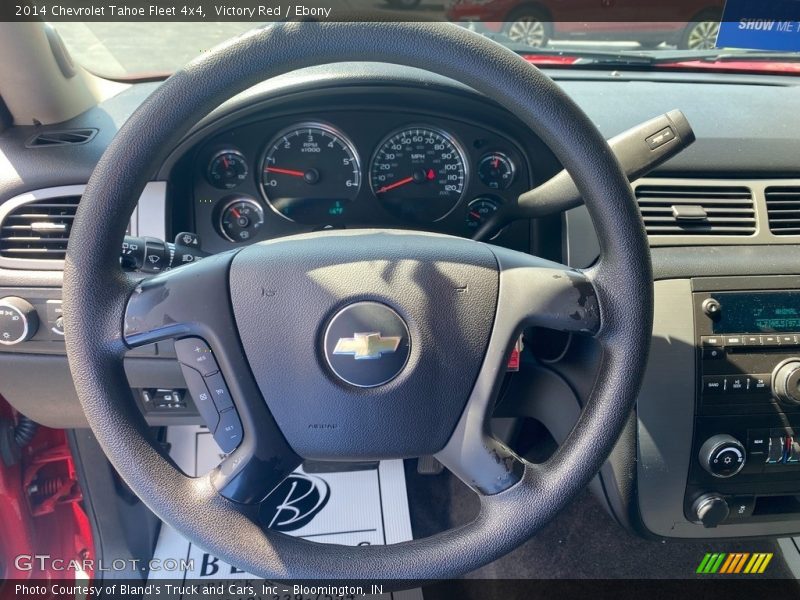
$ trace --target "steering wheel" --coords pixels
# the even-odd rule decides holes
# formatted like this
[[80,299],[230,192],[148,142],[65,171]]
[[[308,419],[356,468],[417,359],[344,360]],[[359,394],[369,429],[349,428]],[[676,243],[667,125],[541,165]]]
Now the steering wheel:
[[[214,49],[169,78],[128,119],[99,162],[84,193],[71,233],[63,277],[67,353],[76,388],[89,424],[111,462],[135,493],[163,520],[191,540],[235,566],[266,578],[426,579],[457,576],[488,563],[518,546],[557,514],[600,470],[629,416],[644,372],[652,322],[652,280],[647,241],[630,186],[604,139],[583,112],[549,78],[508,49],[454,25],[410,23],[288,23],[257,29]],[[550,147],[578,185],[597,231],[603,254],[595,267],[581,270],[479,242],[441,235],[389,230],[339,231],[293,236],[222,253],[145,280],[122,272],[118,256],[126,225],[143,187],[167,154],[198,120],[231,96],[269,77],[304,67],[349,61],[377,61],[422,68],[467,84],[515,114]],[[314,543],[262,528],[256,516],[258,505],[302,460],[371,460],[434,455],[479,495],[481,508],[473,522],[424,539],[386,546],[349,547]],[[488,423],[509,352],[522,327],[536,325],[595,337],[603,349],[591,394],[570,436],[546,463],[530,464],[492,437]],[[210,363],[181,358],[202,381],[209,363],[218,369],[233,403],[219,418],[242,428],[235,447],[209,475],[195,478],[184,475],[153,440],[130,392],[122,360],[128,349],[163,339],[188,340]]]

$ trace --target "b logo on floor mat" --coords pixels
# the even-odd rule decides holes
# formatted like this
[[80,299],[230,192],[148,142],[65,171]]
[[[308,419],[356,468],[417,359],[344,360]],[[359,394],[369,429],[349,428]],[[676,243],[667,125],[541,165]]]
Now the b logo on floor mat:
[[269,496],[261,506],[260,514],[262,522],[274,531],[288,532],[298,530],[310,522],[326,505],[330,496],[330,489],[326,481],[318,477],[297,473],[293,473],[282,482]]

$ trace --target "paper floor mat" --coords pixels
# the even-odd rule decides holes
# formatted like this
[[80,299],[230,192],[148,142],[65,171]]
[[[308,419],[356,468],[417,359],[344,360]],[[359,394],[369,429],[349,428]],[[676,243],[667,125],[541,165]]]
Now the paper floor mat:
[[[344,472],[306,473],[300,466],[270,497],[261,512],[271,527],[287,534],[323,543],[350,545],[390,544],[411,540],[412,536],[403,464],[401,460],[381,461],[378,468]],[[191,567],[184,571],[151,573],[151,577],[209,582],[232,579],[257,579],[250,574],[236,569],[185,539],[167,524],[163,523],[153,558],[162,561],[166,559],[183,560]],[[222,455],[207,428],[197,426],[169,427],[167,434],[171,457],[185,473],[195,476],[208,472],[218,464]],[[409,591],[368,597],[422,600],[421,591]]]

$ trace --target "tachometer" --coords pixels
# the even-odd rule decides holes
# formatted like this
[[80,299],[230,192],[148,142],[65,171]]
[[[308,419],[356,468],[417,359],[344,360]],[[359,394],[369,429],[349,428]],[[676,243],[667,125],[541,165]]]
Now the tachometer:
[[425,126],[406,128],[392,133],[380,144],[373,157],[370,172],[370,181],[374,193],[387,209],[402,218],[425,222],[435,221],[444,217],[454,209],[462,199],[467,183],[467,164],[460,146],[454,137],[441,130]]
[[361,185],[361,172],[357,155],[351,143],[339,132],[329,126],[313,123],[302,123],[283,131],[268,145],[261,167],[261,189],[265,199],[273,210],[289,220],[316,224],[327,224],[342,218],[346,214],[348,205],[356,198]]

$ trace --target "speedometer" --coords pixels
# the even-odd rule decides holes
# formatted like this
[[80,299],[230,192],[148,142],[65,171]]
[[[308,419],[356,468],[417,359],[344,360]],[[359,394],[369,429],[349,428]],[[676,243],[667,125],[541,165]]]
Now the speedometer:
[[431,222],[443,218],[459,204],[465,192],[468,173],[463,151],[454,137],[441,130],[426,126],[404,128],[392,133],[380,144],[373,157],[370,172],[370,181],[373,192],[388,210],[401,218],[424,222]]
[[361,172],[357,155],[350,141],[341,133],[329,126],[315,123],[301,123],[279,133],[268,146],[261,167],[261,188],[264,198],[273,210],[289,220],[317,224],[328,224],[340,219],[346,214],[349,204],[357,197],[361,182]]

